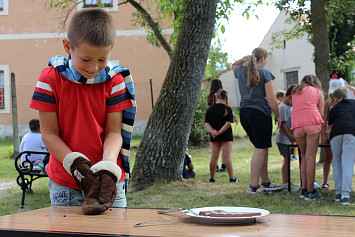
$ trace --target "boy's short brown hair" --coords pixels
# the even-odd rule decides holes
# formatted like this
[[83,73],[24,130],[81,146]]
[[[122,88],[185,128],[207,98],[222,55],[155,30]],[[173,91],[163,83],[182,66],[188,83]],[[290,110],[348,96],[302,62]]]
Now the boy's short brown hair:
[[278,92],[277,90],[276,97],[277,98],[286,96],[285,95],[285,91],[283,90],[279,90]]
[[85,42],[93,46],[103,47],[108,46],[114,46],[116,37],[116,30],[113,18],[109,13],[102,9],[94,8],[96,9],[82,10],[74,13],[69,25],[67,36],[70,45],[73,49],[79,45],[80,43]]
[[337,99],[340,100],[341,100],[347,97],[348,95],[347,89],[345,88],[339,88],[335,90],[334,91],[332,95],[332,97]]

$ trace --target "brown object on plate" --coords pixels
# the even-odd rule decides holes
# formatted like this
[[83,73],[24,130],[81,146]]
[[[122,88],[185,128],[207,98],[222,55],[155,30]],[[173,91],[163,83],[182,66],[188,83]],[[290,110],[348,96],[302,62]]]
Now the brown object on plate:
[[259,212],[252,213],[250,212],[230,212],[222,210],[212,210],[210,211],[200,211],[199,214],[201,216],[218,217],[248,217],[259,216],[262,214]]

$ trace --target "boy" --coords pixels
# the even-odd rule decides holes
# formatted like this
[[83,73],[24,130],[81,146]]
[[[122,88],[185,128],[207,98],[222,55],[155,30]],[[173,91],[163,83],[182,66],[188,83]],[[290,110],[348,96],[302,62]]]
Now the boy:
[[283,102],[283,101],[285,98],[286,97],[285,92],[284,90],[278,90],[276,94],[276,97],[277,99],[280,103]]
[[[29,151],[48,152],[46,147],[42,140],[41,135],[40,127],[40,123],[38,119],[32,119],[29,123],[29,127],[31,131],[31,132],[24,135],[21,141],[20,147],[19,150],[21,152],[25,151]],[[33,169],[36,170],[40,171],[44,170],[44,166],[49,162],[44,160],[45,155],[39,154],[32,154],[27,156],[27,157],[34,165]],[[26,159],[26,155],[22,155],[21,160],[21,166],[23,163]]]
[[[281,123],[280,129],[277,132],[275,139],[275,141],[278,147],[280,154],[283,156],[284,160],[282,168],[282,176],[283,182],[282,186],[285,188],[288,188],[288,171],[287,167],[288,161],[288,145],[290,145],[295,141],[295,137],[289,130],[291,127],[291,117],[292,95],[292,91],[295,85],[292,85],[287,89],[283,102],[280,102],[279,107]],[[296,190],[293,189],[293,191],[298,191],[298,189]]]
[[355,148],[355,100],[344,98],[347,97],[347,92],[346,88],[339,88],[334,91],[332,97],[334,102],[334,106],[329,113],[329,125],[332,125],[330,136],[330,144],[333,155],[333,159],[332,163],[336,194],[335,201],[339,202],[343,205],[350,205],[350,195],[352,183],[352,179],[354,172]]
[[108,61],[115,42],[116,32],[113,19],[106,11],[99,9],[77,11],[70,22],[68,30],[67,39],[62,39],[65,52],[69,54],[68,58],[57,56],[49,60],[49,68],[43,69],[38,81],[30,104],[31,108],[39,110],[43,140],[52,155],[47,170],[50,179],[49,185],[51,205],[82,205],[84,214],[98,214],[112,207],[126,207],[126,198],[124,189],[125,172],[129,174],[129,150],[132,129],[136,112],[133,82],[130,76],[129,70]]

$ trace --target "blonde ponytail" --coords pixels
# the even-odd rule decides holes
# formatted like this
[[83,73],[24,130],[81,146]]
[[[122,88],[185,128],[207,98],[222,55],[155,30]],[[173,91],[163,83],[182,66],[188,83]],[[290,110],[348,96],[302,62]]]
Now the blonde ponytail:
[[262,58],[266,59],[268,54],[266,50],[262,48],[257,48],[253,50],[252,55],[248,57],[248,60],[246,64],[247,74],[247,86],[250,87],[254,85],[258,85],[260,82],[260,77],[257,64],[261,58]]

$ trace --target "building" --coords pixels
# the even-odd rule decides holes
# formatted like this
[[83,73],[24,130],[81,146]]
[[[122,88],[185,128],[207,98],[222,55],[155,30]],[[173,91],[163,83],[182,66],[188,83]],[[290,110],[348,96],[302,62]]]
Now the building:
[[[298,39],[285,40],[282,48],[272,50],[272,46],[269,45],[272,41],[272,35],[274,32],[281,31],[285,29],[291,29],[294,25],[286,23],[288,17],[285,12],[281,11],[259,46],[254,46],[264,48],[268,50],[269,54],[265,68],[271,71],[275,77],[274,83],[275,91],[280,90],[286,90],[290,85],[299,83],[302,79],[304,75],[311,74],[315,74],[315,66],[313,60],[314,46],[308,42],[307,35],[304,36]],[[237,81],[231,69],[228,69],[221,72],[220,76],[223,86],[223,88],[227,90],[229,95],[229,102],[231,107],[239,107],[240,103],[240,95]],[[204,86],[207,87],[209,79],[204,79]]]
[[[21,136],[28,131],[28,122],[34,118],[38,118],[38,112],[28,107],[39,75],[42,69],[46,67],[50,58],[56,55],[66,56],[61,39],[67,35],[65,31],[71,16],[62,29],[63,15],[59,7],[55,9],[48,7],[48,0],[33,0],[29,1],[17,0],[0,0],[0,118],[0,137],[12,136],[11,93],[10,80],[12,71],[15,75],[16,83],[18,114],[18,120]],[[117,32],[116,30],[117,39],[110,60],[130,69],[135,85],[138,111],[136,116],[137,122],[134,128],[134,133],[140,134],[144,125],[152,111],[150,81],[152,81],[154,100],[156,100],[170,63],[170,59],[164,49],[155,47],[148,43],[146,39],[146,30],[138,26],[132,26],[132,13],[136,10],[129,4],[118,5],[118,0],[104,0],[106,10],[110,12],[116,21]],[[91,6],[96,0],[78,0],[79,5],[75,6],[74,11]],[[172,31],[166,30],[168,35]]]

